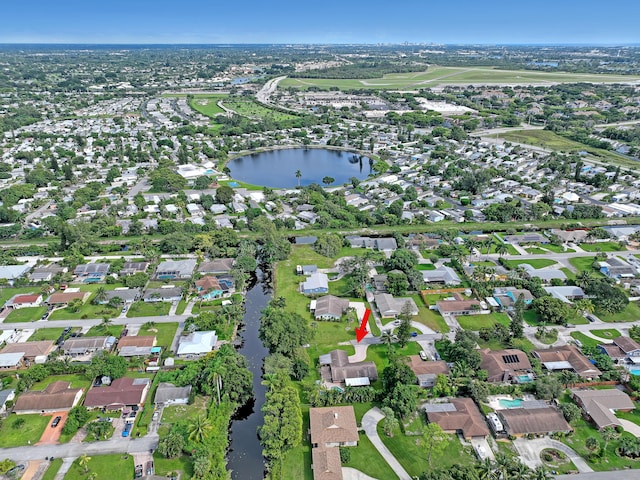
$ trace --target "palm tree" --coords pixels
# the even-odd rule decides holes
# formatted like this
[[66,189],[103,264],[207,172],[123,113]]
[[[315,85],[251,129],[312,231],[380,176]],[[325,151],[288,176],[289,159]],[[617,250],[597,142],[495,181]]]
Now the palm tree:
[[302,176],[302,174],[300,170],[296,170],[295,175],[295,176],[297,179],[298,187],[300,187],[300,180]]
[[383,331],[382,332],[380,336],[380,340],[382,344],[386,345],[388,355],[391,351],[391,345],[393,342],[393,336],[390,329],[389,331],[388,329]]
[[213,427],[207,418],[203,415],[198,415],[192,419],[189,423],[188,428],[188,439],[196,443],[201,443],[208,438],[210,432]]
[[582,299],[581,300],[577,300],[573,303],[577,311],[583,313],[583,314],[590,313],[594,313],[595,309],[595,307],[591,299]]
[[501,257],[508,252],[508,248],[506,244],[502,242],[501,242],[496,245],[496,253],[498,253],[500,257]]
[[533,480],[549,480],[553,478],[550,474],[544,467],[540,466],[534,470],[532,475],[531,478]]
[[79,457],[78,462],[79,466],[84,469],[85,473],[89,472],[88,464],[91,459],[85,452],[84,454]]
[[472,238],[466,238],[464,241],[464,245],[469,251],[471,256],[472,254],[473,256],[473,250],[478,248],[479,244],[479,243],[476,239]]
[[106,289],[102,286],[101,286],[96,289],[94,300],[94,303],[98,304],[106,301],[108,298],[106,291]]
[[107,316],[103,316],[102,319],[101,323],[97,326],[100,328],[105,331],[108,331],[109,327],[113,322],[113,320]]
[[490,458],[486,458],[481,462],[475,465],[478,471],[478,475],[481,480],[493,480],[494,476],[494,470],[495,466],[493,462]]

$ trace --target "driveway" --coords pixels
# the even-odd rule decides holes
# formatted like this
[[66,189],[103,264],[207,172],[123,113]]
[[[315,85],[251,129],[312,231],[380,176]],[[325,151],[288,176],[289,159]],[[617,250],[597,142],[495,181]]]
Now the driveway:
[[621,424],[625,431],[630,433],[635,436],[635,437],[640,438],[640,426],[639,426],[632,422],[628,420],[622,419],[619,418],[618,420]]
[[412,480],[411,476],[404,469],[393,455],[384,444],[377,433],[377,423],[384,418],[384,414],[376,406],[365,413],[362,419],[362,427],[371,442],[398,477],[401,480]]
[[547,448],[553,448],[565,453],[574,464],[580,473],[594,472],[587,464],[573,449],[558,441],[545,437],[544,438],[528,440],[524,438],[519,438],[513,441],[514,446],[518,452],[523,463],[531,468],[535,468],[543,465],[540,455],[541,451]]
[[[57,444],[63,427],[68,417],[68,411],[62,412],[57,412],[50,415],[50,420],[41,437],[39,441],[36,445],[46,445]],[[55,428],[51,426],[53,419],[57,416],[62,417],[59,423]]]
[[360,471],[353,468],[347,467],[342,467],[343,480],[379,480],[365,474]]
[[471,438],[471,444],[480,460],[482,461],[488,458],[495,462],[495,456],[492,450],[488,441],[484,438]]

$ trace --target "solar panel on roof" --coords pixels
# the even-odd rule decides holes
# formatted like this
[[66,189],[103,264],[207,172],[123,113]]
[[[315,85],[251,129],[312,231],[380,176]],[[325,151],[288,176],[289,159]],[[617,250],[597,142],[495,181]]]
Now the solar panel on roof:
[[507,354],[509,355],[502,355],[502,360],[503,358],[504,363],[508,364],[519,363],[519,359],[517,355],[511,354]]

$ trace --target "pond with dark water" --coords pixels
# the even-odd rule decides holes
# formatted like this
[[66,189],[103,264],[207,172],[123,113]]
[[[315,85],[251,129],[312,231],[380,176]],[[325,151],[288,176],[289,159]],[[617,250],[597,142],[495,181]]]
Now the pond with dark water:
[[247,358],[249,370],[253,373],[253,382],[254,398],[236,412],[230,426],[230,445],[227,468],[232,471],[232,479],[237,480],[264,480],[264,459],[262,455],[262,447],[259,440],[257,430],[263,423],[263,415],[261,409],[265,402],[266,387],[262,383],[262,378],[264,358],[268,355],[268,351],[264,346],[258,335],[260,324],[261,312],[266,306],[272,295],[268,275],[258,269],[245,298],[245,313],[243,319],[243,326],[238,335],[242,340],[242,344],[238,351]]
[[[246,183],[274,188],[294,188],[299,184],[303,186],[315,183],[322,185],[323,177],[332,177],[335,181],[329,186],[339,186],[348,182],[351,177],[355,177],[360,180],[366,179],[372,171],[369,158],[355,153],[321,148],[296,148],[292,149],[283,149],[251,154],[229,161],[227,166],[230,170],[232,178]],[[296,176],[298,170],[301,174],[299,180]]]

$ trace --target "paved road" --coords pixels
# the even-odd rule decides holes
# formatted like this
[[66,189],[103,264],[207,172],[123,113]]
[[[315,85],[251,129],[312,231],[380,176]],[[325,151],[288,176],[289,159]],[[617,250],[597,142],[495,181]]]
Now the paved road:
[[377,431],[377,423],[385,417],[380,410],[376,406],[365,413],[362,419],[362,426],[367,436],[374,446],[396,474],[400,480],[412,480],[412,478],[400,464],[384,444],[380,438]]
[[144,437],[135,439],[115,437],[107,441],[88,443],[70,443],[55,445],[35,445],[0,449],[0,458],[8,458],[17,462],[45,459],[46,457],[63,458],[74,458],[86,453],[90,456],[95,455],[122,453],[127,453],[131,454],[141,452],[147,452],[157,447],[158,441],[158,434],[150,434]]
[[[4,330],[19,329],[58,328],[67,326],[74,327],[89,327],[99,325],[104,320],[100,319],[86,319],[84,320],[46,320],[33,322],[15,323],[0,323],[0,327]],[[176,322],[183,323],[190,315],[184,315],[162,316],[153,316],[129,318],[116,318],[112,319],[112,325],[141,325],[147,322],[164,323]]]
[[581,473],[576,475],[559,475],[555,476],[555,480],[637,480],[640,476],[637,470],[619,470],[617,471],[585,473]]

